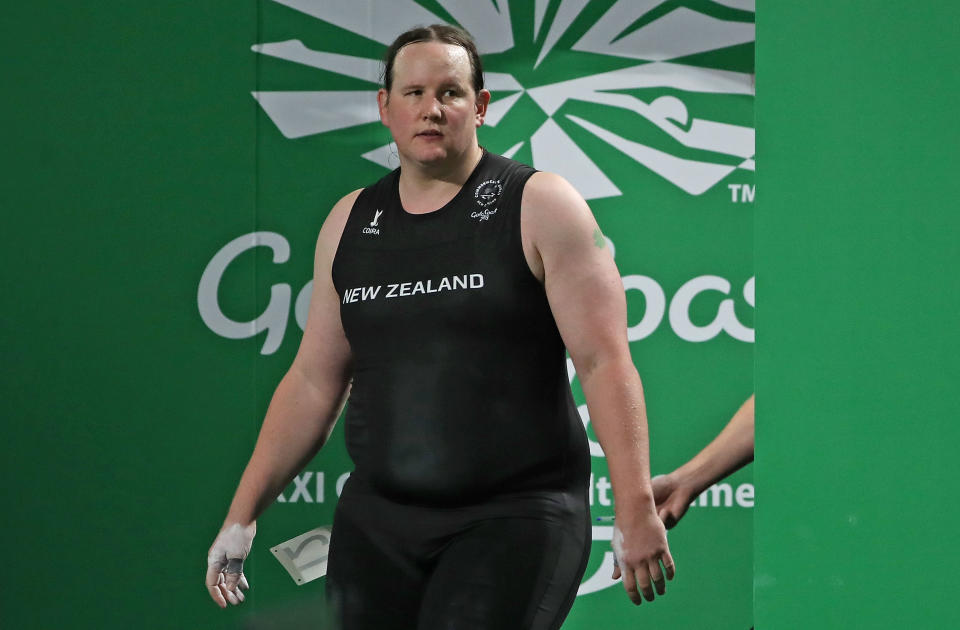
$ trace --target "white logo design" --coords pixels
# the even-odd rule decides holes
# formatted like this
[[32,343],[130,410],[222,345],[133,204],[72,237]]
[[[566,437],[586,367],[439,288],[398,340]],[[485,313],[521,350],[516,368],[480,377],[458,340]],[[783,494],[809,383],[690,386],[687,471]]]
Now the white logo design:
[[[754,22],[719,19],[686,7],[677,7],[631,31],[630,27],[661,8],[666,0],[617,0],[572,46],[573,51],[637,60],[638,64],[621,69],[550,83],[551,68],[541,72],[548,80],[529,90],[511,73],[486,72],[486,87],[499,93],[489,107],[484,124],[496,127],[526,92],[547,117],[528,138],[498,151],[510,158],[529,141],[533,167],[562,174],[587,200],[624,194],[561,126],[580,128],[691,195],[701,195],[738,169],[754,171],[754,128],[698,117],[697,94],[754,96],[753,74],[669,62],[676,59],[751,42],[756,38]],[[254,92],[253,96],[285,137],[296,138],[379,121],[376,99],[380,62],[376,59],[308,49],[299,39],[253,45],[254,52],[370,82],[371,90],[280,91]],[[275,0],[276,2],[350,32],[387,45],[397,33],[410,26],[445,21],[414,0],[330,2],[323,0]],[[500,53],[515,47],[508,1],[440,0],[451,17],[475,35],[481,54]],[[535,2],[534,40],[543,41],[533,69],[537,69],[580,16],[587,2],[564,0],[548,24],[546,20],[548,2]],[[658,127],[668,147],[672,142],[676,149],[658,149],[612,131],[602,110],[635,115],[640,125]],[[595,104],[598,115],[591,120],[558,112],[568,100]],[[388,144],[366,153],[362,157],[391,169],[395,167],[395,150]],[[742,11],[755,12],[755,0],[714,0],[719,3]],[[633,96],[639,91],[653,98]]]
[[483,211],[471,213],[471,218],[479,219],[479,221],[485,221],[489,219],[492,215],[496,214],[497,210],[496,208],[492,209],[493,210],[485,209]]
[[474,194],[475,200],[481,208],[487,208],[496,202],[502,192],[502,186],[499,180],[486,180],[477,186]]
[[376,209],[374,219],[370,222],[368,227],[365,227],[362,231],[363,234],[370,234],[379,235],[380,231],[378,227],[378,221],[383,211],[379,209]]

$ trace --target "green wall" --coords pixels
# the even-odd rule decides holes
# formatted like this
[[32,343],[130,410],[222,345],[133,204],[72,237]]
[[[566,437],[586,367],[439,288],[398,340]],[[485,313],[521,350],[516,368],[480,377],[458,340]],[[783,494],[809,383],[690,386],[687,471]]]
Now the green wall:
[[[204,558],[224,503],[244,462],[259,421],[255,404],[253,351],[212,340],[195,315],[196,280],[222,230],[245,232],[254,227],[255,105],[237,86],[253,84],[255,64],[245,52],[256,33],[256,3],[16,2],[3,8],[1,41],[5,90],[2,105],[4,171],[1,202],[7,238],[2,253],[4,315],[0,344],[3,360],[3,556],[6,560],[0,583],[0,625],[6,628],[228,627],[217,609],[202,607]],[[234,281],[252,284],[252,267]]]
[[960,302],[957,272],[960,268],[957,149],[960,133],[957,115],[960,5],[944,0],[919,3],[818,1],[798,3],[764,2],[758,7],[757,125],[760,160],[755,236],[758,295],[756,373],[758,426],[755,474],[760,491],[755,522],[755,617],[758,628],[954,628],[960,623],[954,596],[958,481],[955,462],[960,410],[957,313]]

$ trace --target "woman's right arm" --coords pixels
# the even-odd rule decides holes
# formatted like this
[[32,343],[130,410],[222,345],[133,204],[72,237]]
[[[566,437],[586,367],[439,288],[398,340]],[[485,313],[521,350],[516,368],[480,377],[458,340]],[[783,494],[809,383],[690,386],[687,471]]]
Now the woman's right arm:
[[242,562],[248,553],[256,527],[256,519],[274,500],[299,471],[311,460],[329,436],[347,397],[351,374],[351,353],[340,319],[339,298],[333,285],[331,272],[333,259],[349,213],[360,191],[355,191],[339,201],[331,211],[320,231],[315,254],[313,284],[308,319],[298,351],[292,365],[277,387],[271,400],[252,455],[243,473],[222,528],[209,553],[206,585],[213,600],[222,607],[242,601],[243,596],[236,586],[247,584],[242,572]]

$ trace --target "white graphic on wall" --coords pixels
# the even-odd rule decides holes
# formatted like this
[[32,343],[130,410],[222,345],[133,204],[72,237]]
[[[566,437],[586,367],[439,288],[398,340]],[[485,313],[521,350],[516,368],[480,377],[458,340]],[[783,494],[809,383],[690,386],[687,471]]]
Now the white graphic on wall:
[[[617,0],[573,45],[572,50],[643,62],[633,67],[527,88],[509,73],[486,72],[486,87],[497,93],[489,108],[485,124],[499,126],[523,95],[527,93],[548,117],[529,137],[533,167],[562,174],[588,199],[620,196],[622,192],[553,117],[567,101],[587,102],[632,113],[644,124],[654,124],[678,145],[677,153],[690,154],[689,149],[704,151],[704,157],[684,158],[624,137],[603,126],[603,118],[592,121],[566,114],[561,120],[580,127],[690,195],[704,194],[737,169],[754,171],[754,128],[692,116],[682,94],[755,95],[752,74],[708,69],[668,62],[683,57],[754,41],[754,22],[723,20],[681,6],[631,31],[629,27],[663,4],[665,0]],[[253,52],[369,82],[370,91],[263,91],[252,95],[284,136],[296,138],[372,123],[379,119],[374,95],[379,82],[380,60],[309,49],[299,40],[254,44]],[[413,0],[273,0],[291,8],[345,30],[385,44],[409,26],[446,21]],[[508,0],[438,0],[445,11],[475,36],[481,54],[509,51],[514,45]],[[548,0],[535,1],[533,39],[546,32],[533,67],[540,68],[587,5],[587,0],[562,0],[547,25]],[[389,144],[365,152],[362,157],[390,169],[398,166],[396,148]],[[672,93],[646,102],[634,96],[611,91],[659,87]],[[753,13],[753,0],[713,0],[720,5]],[[513,156],[525,142],[518,142],[503,154]]]
[[664,4],[667,0],[618,0],[590,30],[573,46],[574,50],[652,61],[664,61],[754,41],[754,24],[750,22],[737,22],[720,20],[683,7],[679,7],[633,32],[623,35],[625,28],[639,19],[658,6]]
[[534,65],[535,68],[540,65],[560,38],[566,31],[587,4],[588,0],[563,0],[556,14],[548,32],[544,43],[541,48],[540,52]]
[[[699,68],[669,63],[652,63],[530,89],[528,93],[546,113],[553,116],[568,99],[592,102],[635,112],[664,131],[684,146],[733,156],[742,160],[738,165],[732,165],[679,158],[648,146],[623,138],[601,126],[572,115],[566,117],[634,160],[692,195],[699,195],[713,187],[736,169],[752,170],[755,141],[753,128],[712,121],[690,119],[686,105],[676,96],[663,96],[648,104],[631,95],[610,93],[609,90],[661,87],[705,93],[753,95],[752,77],[748,74]],[[548,155],[557,150],[566,150],[556,138],[545,145],[541,154]],[[543,127],[554,127],[565,136],[567,145],[574,143],[550,118]],[[581,189],[587,199],[610,195]],[[591,173],[589,181],[597,181],[601,178]],[[572,177],[579,178],[576,169],[570,169]]]
[[284,263],[289,259],[290,251],[289,243],[282,235],[271,232],[256,232],[236,238],[225,245],[207,265],[201,277],[198,288],[198,308],[201,318],[210,330],[222,337],[230,339],[241,339],[253,337],[267,330],[267,335],[260,353],[267,355],[274,353],[280,347],[286,328],[292,289],[286,284],[272,285],[270,301],[264,312],[252,320],[244,322],[232,320],[224,314],[218,301],[218,290],[227,267],[244,252],[264,245],[272,250],[274,264]]

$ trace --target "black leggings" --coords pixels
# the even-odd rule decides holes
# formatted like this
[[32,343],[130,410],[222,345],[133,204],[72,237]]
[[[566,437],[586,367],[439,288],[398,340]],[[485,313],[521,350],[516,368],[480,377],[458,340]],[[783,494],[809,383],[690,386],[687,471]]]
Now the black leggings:
[[417,507],[392,502],[368,490],[352,478],[345,485],[335,514],[327,576],[327,597],[343,630],[512,630],[557,630],[573,603],[588,558],[591,539],[588,503],[583,492],[542,492],[511,496],[475,506],[450,508]]

